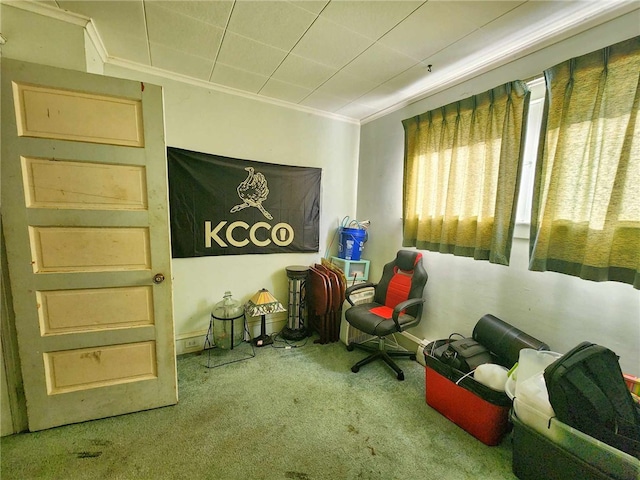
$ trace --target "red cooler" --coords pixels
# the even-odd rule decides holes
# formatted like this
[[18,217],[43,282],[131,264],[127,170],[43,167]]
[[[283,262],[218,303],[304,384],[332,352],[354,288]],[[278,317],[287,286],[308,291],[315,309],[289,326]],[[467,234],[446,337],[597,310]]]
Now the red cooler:
[[441,362],[434,357],[425,354],[426,365],[426,400],[427,404],[485,444],[491,446],[498,445],[509,428],[509,411],[511,407],[511,399],[503,392],[499,392],[479,383],[469,376],[465,377],[457,384],[464,374]]
[[[510,426],[509,417],[512,401],[504,391],[495,390],[475,380],[472,375],[459,370],[432,355],[438,347],[449,340],[439,340],[425,347],[424,352],[426,367],[426,403],[485,444],[491,446],[499,444]],[[485,314],[475,325],[472,336],[474,340],[491,352],[491,361],[509,369],[518,361],[519,351],[523,348],[532,348],[536,350],[549,350],[548,345],[532,337],[513,326],[490,314]]]

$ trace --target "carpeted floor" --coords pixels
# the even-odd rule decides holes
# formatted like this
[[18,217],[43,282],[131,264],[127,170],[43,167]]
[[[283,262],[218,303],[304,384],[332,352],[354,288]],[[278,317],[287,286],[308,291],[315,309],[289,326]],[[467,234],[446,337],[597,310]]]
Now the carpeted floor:
[[[424,401],[424,368],[416,362],[400,360],[406,379],[399,383],[390,369],[380,362],[363,367],[357,375],[350,371],[350,366],[366,354],[358,351],[348,352],[343,344],[317,345],[310,338],[305,346],[289,349],[265,347],[256,350],[255,358],[207,369],[207,352],[178,357],[179,404],[175,406],[3,438],[0,444],[1,480],[58,479],[218,479],[222,480],[285,479],[303,480],[338,479],[512,479],[510,436],[497,447],[486,446],[430,408]],[[232,352],[214,352],[213,365],[247,352],[249,345],[244,344]]]

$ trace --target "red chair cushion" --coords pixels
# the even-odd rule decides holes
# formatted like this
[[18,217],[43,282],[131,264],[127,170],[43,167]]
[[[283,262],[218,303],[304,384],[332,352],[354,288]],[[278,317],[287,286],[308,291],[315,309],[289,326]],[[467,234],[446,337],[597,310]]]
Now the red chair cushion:
[[385,319],[390,319],[392,318],[393,308],[392,308],[385,306],[379,306],[371,309],[368,311],[380,317],[381,317]]
[[393,308],[400,303],[408,299],[411,287],[412,275],[402,272],[396,266],[394,275],[390,280],[385,299],[385,305],[389,307]]

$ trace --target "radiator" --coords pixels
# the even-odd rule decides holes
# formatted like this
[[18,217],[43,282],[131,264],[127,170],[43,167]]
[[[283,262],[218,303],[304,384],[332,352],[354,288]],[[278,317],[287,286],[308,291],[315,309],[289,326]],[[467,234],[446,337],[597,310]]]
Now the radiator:
[[[345,319],[345,312],[351,305],[347,302],[345,302],[342,313],[340,333],[340,340],[347,346],[350,342],[357,343],[361,343],[375,337],[359,330],[350,325]],[[373,288],[368,288],[353,294],[351,297],[356,305],[372,301],[374,294]]]

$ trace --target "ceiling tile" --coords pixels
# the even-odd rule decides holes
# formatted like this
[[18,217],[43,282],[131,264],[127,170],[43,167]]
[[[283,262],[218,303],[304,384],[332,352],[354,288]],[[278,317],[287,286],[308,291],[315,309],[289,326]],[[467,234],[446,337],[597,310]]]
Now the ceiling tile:
[[417,60],[422,60],[435,53],[449,44],[462,38],[478,28],[472,23],[458,18],[459,12],[451,6],[454,2],[427,2],[394,29],[380,39],[379,43],[403,53]]
[[150,46],[152,62],[152,66],[165,70],[202,80],[208,80],[211,72],[212,64],[212,60],[193,55],[158,44],[152,42]]
[[458,1],[452,2],[448,2],[448,6],[454,17],[462,20],[473,25],[478,28],[483,26],[488,23],[512,10],[526,2],[522,0],[475,1]]
[[161,7],[157,4],[152,2],[146,2],[146,13],[149,41],[158,44],[196,56],[213,59],[218,50],[223,34],[222,29],[195,19]]
[[223,63],[243,70],[261,75],[269,76],[273,73],[283,60],[287,54],[287,52],[255,41],[237,34],[227,31],[224,38],[222,46],[219,53],[218,60]]
[[423,1],[335,1],[329,4],[322,13],[322,18],[328,19],[349,29],[359,33],[375,41],[389,31],[423,3]]
[[299,103],[309,107],[331,112],[335,112],[349,103],[349,100],[324,93],[316,90]]
[[319,92],[346,99],[350,101],[355,100],[377,86],[379,82],[373,82],[362,76],[354,76],[342,70],[332,77],[326,82],[318,88]]
[[232,67],[217,61],[210,81],[217,84],[233,88],[238,90],[256,93],[260,90],[267,81],[268,77],[259,75]]
[[144,65],[151,65],[151,60],[149,56],[149,50],[146,38],[142,38],[124,33],[111,30],[101,30],[100,35],[109,56],[123,59]]
[[403,72],[416,64],[416,60],[388,47],[379,44],[375,44],[355,59],[343,69],[345,72],[357,77],[362,77],[372,82],[379,84]]
[[[554,22],[564,17],[569,11],[584,8],[574,2],[533,1],[522,4],[483,26],[466,37],[464,41],[453,43],[427,59],[422,63],[431,63],[435,74],[441,79],[445,77],[476,74],[488,68],[495,68],[498,64],[503,64],[514,56],[523,55],[532,38],[539,39],[541,31],[552,27]],[[495,39],[510,38],[509,42],[505,43]]]
[[336,73],[336,69],[310,60],[296,55],[290,54],[285,59],[272,76],[272,78],[311,89],[314,89],[323,83]]
[[335,111],[335,113],[349,117],[354,118],[365,118],[376,113],[377,109],[369,106],[360,104],[355,102],[352,102]]
[[159,6],[172,11],[201,21],[221,28],[225,28],[234,2],[230,0],[202,1],[175,1],[153,0],[144,0],[146,6],[151,4]]
[[489,35],[482,30],[484,29],[479,29],[465,37],[465,41],[456,42],[440,50],[423,61],[420,65],[432,64],[432,71],[433,75],[440,75],[453,69],[458,70],[464,66],[478,61],[482,62],[489,59],[481,54],[486,45],[493,44],[493,36]]
[[293,103],[298,103],[309,95],[312,91],[311,89],[298,86],[299,85],[294,85],[271,78],[259,92],[262,95],[282,100]]
[[491,46],[495,49],[501,47],[495,40],[508,35],[515,35],[516,37],[522,37],[533,32],[538,32],[549,27],[551,23],[569,15],[571,11],[578,11],[583,8],[580,2],[552,1],[529,1],[508,12],[491,22],[486,24],[482,28],[483,32],[492,36]]
[[228,30],[262,43],[288,51],[294,46],[317,17],[315,14],[287,2],[279,1],[243,1],[236,2],[228,25]]
[[306,34],[294,48],[292,53],[304,57],[313,59],[316,61],[333,67],[340,68],[364,51],[372,42],[365,37],[334,23],[319,17]]
[[367,93],[357,100],[358,103],[380,110],[396,102],[395,96],[399,93],[388,85],[381,85]]
[[421,64],[417,64],[410,68],[381,85],[381,87],[389,89],[393,91],[399,92],[403,95],[410,95],[416,88],[416,86],[422,85],[433,76],[433,72],[429,72],[426,65]]
[[315,14],[319,14],[326,6],[329,2],[329,0],[301,0],[297,1],[293,1],[289,2],[299,7],[309,11]]

